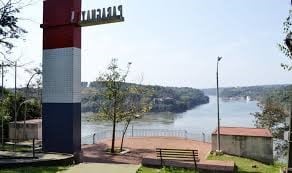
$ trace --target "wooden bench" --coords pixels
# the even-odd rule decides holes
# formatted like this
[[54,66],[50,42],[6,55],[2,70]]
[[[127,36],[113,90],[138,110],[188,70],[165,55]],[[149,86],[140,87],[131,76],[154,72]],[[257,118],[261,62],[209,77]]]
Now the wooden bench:
[[193,162],[195,166],[195,169],[197,169],[197,162],[199,162],[199,157],[198,150],[194,150],[178,149],[172,149],[160,148],[156,148],[156,153],[158,158],[160,158],[161,167],[162,165],[163,167],[164,160],[173,160],[185,162]]

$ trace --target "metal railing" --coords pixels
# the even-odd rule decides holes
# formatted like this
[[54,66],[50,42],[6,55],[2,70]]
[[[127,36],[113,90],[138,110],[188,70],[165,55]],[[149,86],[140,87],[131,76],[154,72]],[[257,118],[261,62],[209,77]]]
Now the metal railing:
[[25,140],[21,139],[13,139],[9,138],[11,139],[5,139],[4,142],[5,140],[4,144],[0,143],[0,161],[1,159],[5,159],[30,158],[37,158],[36,155],[36,153],[40,151],[41,149],[42,142],[40,140],[32,139]]
[[[158,129],[128,129],[128,130],[125,135],[125,137],[176,137],[186,139],[195,140],[205,142],[209,142],[211,141],[211,137],[206,135],[205,133],[190,133],[185,130],[178,130]],[[103,130],[101,131],[93,134],[82,138],[82,143],[85,144],[93,144],[97,142],[95,141],[99,141],[112,138],[112,130]],[[122,136],[123,130],[118,129],[115,134],[116,138],[121,138]]]

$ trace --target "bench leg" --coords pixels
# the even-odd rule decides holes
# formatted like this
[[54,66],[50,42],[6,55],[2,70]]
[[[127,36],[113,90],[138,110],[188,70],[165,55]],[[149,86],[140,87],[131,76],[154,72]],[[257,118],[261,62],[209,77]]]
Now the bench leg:
[[160,150],[160,156],[161,168],[163,166],[163,162],[161,148]]
[[197,166],[196,159],[195,155],[194,150],[192,152],[194,160],[195,167],[195,171],[197,171]]

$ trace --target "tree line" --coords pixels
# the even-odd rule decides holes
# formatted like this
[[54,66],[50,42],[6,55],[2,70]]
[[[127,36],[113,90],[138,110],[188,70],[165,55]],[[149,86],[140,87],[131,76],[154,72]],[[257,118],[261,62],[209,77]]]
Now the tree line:
[[[226,99],[231,99],[231,98],[235,99],[239,99],[244,98],[247,96],[249,96],[252,100],[256,100],[258,101],[262,100],[264,96],[274,91],[283,89],[288,86],[290,85],[288,84],[284,84],[280,85],[264,85],[252,86],[232,87],[227,87],[219,88],[219,93],[221,98]],[[209,88],[207,89],[202,89],[203,92],[207,95],[217,95],[216,88]]]
[[[127,88],[136,87],[142,90],[151,91],[152,95],[144,95],[140,92],[139,96],[152,101],[152,106],[149,112],[173,112],[177,113],[186,111],[195,107],[196,106],[210,102],[209,101],[209,97],[207,96],[201,91],[197,89],[185,87],[180,88],[178,87],[168,87],[145,85],[129,83],[124,83],[122,87]],[[105,83],[100,81],[91,82],[88,88],[83,88],[81,92],[82,100],[82,112],[97,112],[100,110],[102,99],[101,95],[105,89]]]

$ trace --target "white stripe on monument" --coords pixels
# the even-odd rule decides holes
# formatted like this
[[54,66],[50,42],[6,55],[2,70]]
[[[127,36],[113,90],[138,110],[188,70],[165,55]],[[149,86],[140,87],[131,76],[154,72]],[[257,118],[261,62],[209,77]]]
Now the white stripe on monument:
[[45,49],[43,51],[43,90],[42,103],[80,103],[81,101],[80,93],[81,77],[81,49],[73,47],[71,48]]

